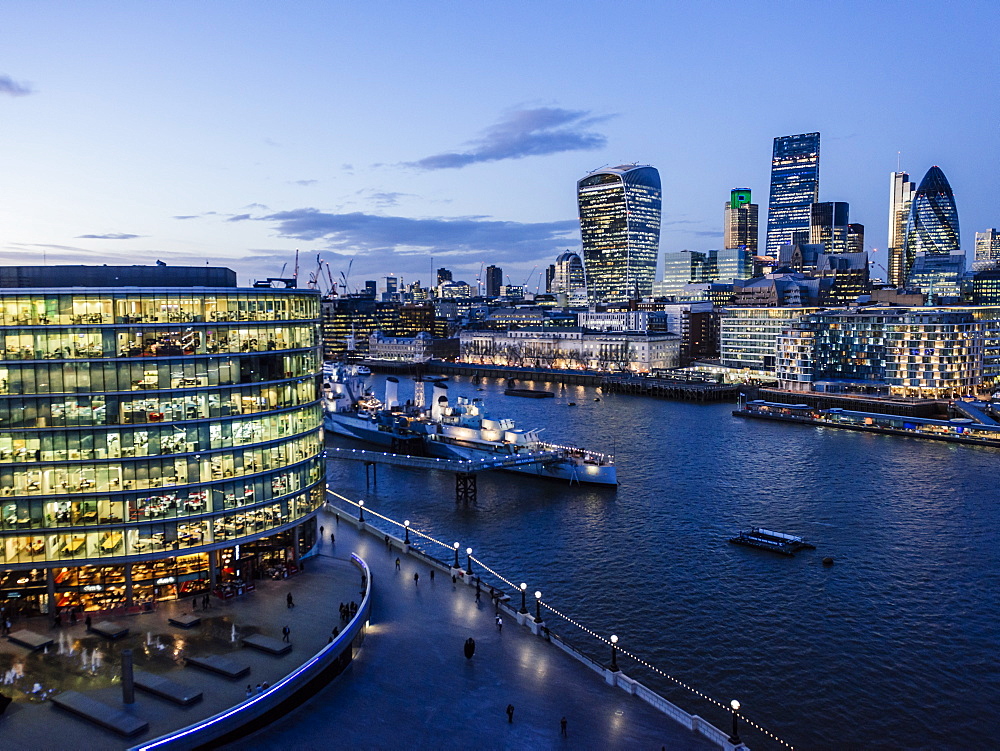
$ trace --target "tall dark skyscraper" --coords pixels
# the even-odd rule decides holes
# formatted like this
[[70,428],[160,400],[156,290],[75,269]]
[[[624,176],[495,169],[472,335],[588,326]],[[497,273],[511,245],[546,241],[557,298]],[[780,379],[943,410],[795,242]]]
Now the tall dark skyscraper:
[[621,302],[651,295],[658,255],[661,211],[661,185],[658,171],[650,166],[623,165],[594,171],[578,181],[578,203],[588,295],[590,302]]
[[436,282],[438,286],[446,282],[453,281],[453,274],[449,269],[442,267],[437,270],[436,275]]
[[952,189],[941,169],[933,165],[925,175],[911,201],[904,242],[904,258],[908,270],[918,253],[923,252],[932,255],[945,255],[960,251],[960,235],[958,214]]
[[502,279],[503,273],[501,268],[493,265],[486,267],[485,290],[486,297],[498,297],[500,294],[500,289],[502,285]]
[[732,189],[730,200],[725,203],[724,237],[724,248],[729,249],[746,249],[753,255],[757,255],[758,245],[758,205],[752,203],[751,192],[748,188]]
[[826,253],[842,253],[848,251],[849,204],[845,202],[816,202],[811,205],[810,212],[810,223],[809,244],[822,244]]
[[888,271],[888,281],[892,286],[901,287],[905,282],[908,268],[912,261],[906,263],[904,255],[904,241],[911,202],[917,185],[910,181],[908,173],[898,171],[891,174],[888,249],[889,266]]
[[804,134],[780,137],[774,139],[765,254],[773,258],[777,257],[780,246],[794,243],[796,239],[801,240],[803,236],[793,237],[795,231],[808,233],[810,229],[811,205],[818,200],[819,182],[820,133],[816,132]]

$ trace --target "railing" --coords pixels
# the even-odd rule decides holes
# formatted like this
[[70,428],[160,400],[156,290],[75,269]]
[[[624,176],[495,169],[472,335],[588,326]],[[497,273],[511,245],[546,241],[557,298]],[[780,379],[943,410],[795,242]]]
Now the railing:
[[353,658],[354,652],[362,643],[370,615],[372,596],[372,577],[366,562],[354,553],[351,562],[360,569],[365,583],[365,591],[357,612],[341,633],[312,657],[275,684],[261,693],[213,716],[134,747],[129,751],[152,751],[188,749],[231,742],[279,718],[342,671]]
[[[698,715],[690,714],[646,686],[618,671],[613,672],[546,628],[541,628],[537,631],[562,650],[604,677],[609,684],[617,686],[636,696],[689,729],[702,735],[727,751],[735,749],[727,734]],[[453,546],[371,509],[368,505],[353,501],[327,488],[328,495],[357,509],[357,516],[350,517],[341,509],[334,507],[336,513],[359,527],[385,534],[399,530],[405,532],[405,538],[390,534],[397,544],[401,545],[412,536],[433,543],[448,551],[449,556],[456,551]],[[730,707],[655,666],[616,643],[614,647],[618,655],[629,658],[661,677],[682,688],[728,714],[733,711]],[[501,588],[519,594],[521,590],[515,582],[496,571],[477,557],[468,556],[478,567],[479,575],[467,578],[467,583],[472,584],[485,572],[503,584]],[[540,601],[540,606],[600,642],[609,650],[612,646],[611,640],[597,633],[544,601]],[[741,713],[737,716],[744,723],[787,750],[795,747]],[[410,540],[410,551],[447,570],[452,565],[414,547]],[[371,518],[385,522],[382,528],[371,523]],[[502,604],[516,618],[519,614],[517,610]]]

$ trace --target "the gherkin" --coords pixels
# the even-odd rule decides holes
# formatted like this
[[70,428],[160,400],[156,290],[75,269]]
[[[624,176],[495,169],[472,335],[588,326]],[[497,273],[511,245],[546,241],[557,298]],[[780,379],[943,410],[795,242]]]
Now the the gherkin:
[[912,200],[906,230],[904,249],[906,268],[910,269],[917,254],[944,255],[960,252],[960,240],[959,221],[953,192],[947,179],[939,167],[933,165],[924,176]]

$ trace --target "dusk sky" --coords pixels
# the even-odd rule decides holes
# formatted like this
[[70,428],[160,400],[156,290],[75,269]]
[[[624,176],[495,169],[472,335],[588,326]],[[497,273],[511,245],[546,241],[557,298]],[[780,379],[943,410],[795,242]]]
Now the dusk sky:
[[975,232],[1000,225],[997,197],[1000,54],[995,38],[1000,5],[994,2],[688,3],[343,3],[298,1],[290,3],[254,2],[24,2],[5,5],[0,46],[0,115],[4,144],[0,159],[0,261],[12,264],[108,263],[222,264],[238,270],[240,284],[278,274],[300,248],[302,274],[314,270],[317,251],[338,273],[349,268],[351,287],[391,273],[427,283],[432,267],[447,266],[473,284],[482,263],[501,265],[516,285],[565,249],[580,249],[575,182],[601,166],[638,162],[658,167],[663,184],[662,252],[721,248],[723,205],[732,187],[750,187],[760,208],[763,241],[772,138],[815,130],[822,132],[820,199],[850,201],[852,221],[863,223],[877,263],[885,266],[889,176],[899,162],[917,183],[931,165],[940,165],[955,191],[964,248],[971,255]]

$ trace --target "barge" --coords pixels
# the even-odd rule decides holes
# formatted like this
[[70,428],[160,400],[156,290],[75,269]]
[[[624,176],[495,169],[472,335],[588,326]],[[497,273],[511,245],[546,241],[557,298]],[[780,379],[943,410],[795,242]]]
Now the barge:
[[789,556],[800,550],[807,549],[815,549],[814,545],[804,541],[803,538],[753,526],[749,531],[740,531],[736,537],[730,538],[729,543],[759,548]]

